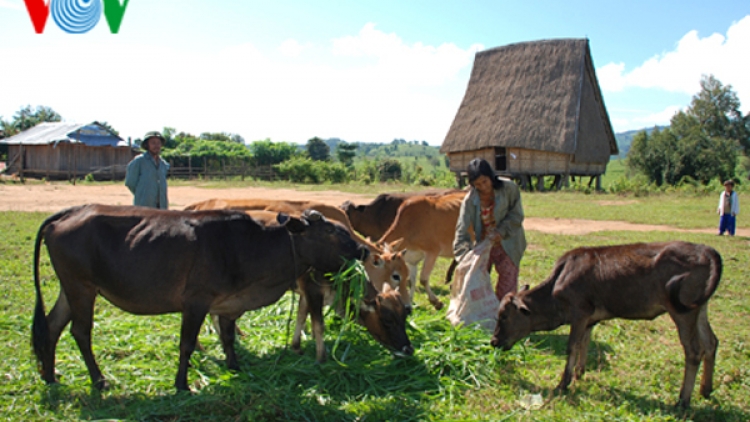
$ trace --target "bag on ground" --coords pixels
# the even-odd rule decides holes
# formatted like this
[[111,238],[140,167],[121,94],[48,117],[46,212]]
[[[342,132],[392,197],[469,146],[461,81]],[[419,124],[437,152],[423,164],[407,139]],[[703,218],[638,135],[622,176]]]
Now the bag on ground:
[[477,244],[475,248],[466,253],[457,265],[453,285],[451,289],[451,299],[447,313],[447,317],[454,326],[459,324],[468,325],[476,323],[489,330],[494,330],[499,306],[499,301],[494,292],[488,267],[489,256],[492,244],[488,239]]

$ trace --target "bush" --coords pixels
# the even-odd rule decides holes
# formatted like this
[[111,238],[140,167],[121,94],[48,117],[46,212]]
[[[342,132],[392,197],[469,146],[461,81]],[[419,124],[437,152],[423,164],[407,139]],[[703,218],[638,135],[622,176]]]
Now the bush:
[[315,183],[315,184],[327,182],[334,183],[346,183],[349,179],[349,171],[344,164],[313,160],[307,157],[296,157],[273,166],[282,178],[295,183]]

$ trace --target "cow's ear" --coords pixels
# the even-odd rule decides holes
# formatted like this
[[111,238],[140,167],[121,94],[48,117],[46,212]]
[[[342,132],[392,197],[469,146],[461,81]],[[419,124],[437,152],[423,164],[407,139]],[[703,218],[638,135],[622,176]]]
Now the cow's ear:
[[403,244],[404,238],[400,238],[390,243],[391,250],[398,250],[401,246]]
[[289,231],[293,233],[298,233],[302,232],[307,229],[308,223],[304,220],[292,217],[287,216],[289,218],[284,225],[287,229]]
[[377,268],[382,268],[385,264],[385,262],[381,255],[377,254],[371,254],[372,260],[373,265]]
[[528,290],[529,290],[530,286],[527,284],[525,285],[523,285],[519,291],[520,292],[524,292]]
[[339,206],[339,208],[345,211],[348,211],[349,208],[353,207],[353,203],[351,201],[347,200]]
[[529,316],[531,312],[530,311],[526,304],[524,303],[522,299],[516,298],[515,297],[514,302],[518,308],[524,315]]

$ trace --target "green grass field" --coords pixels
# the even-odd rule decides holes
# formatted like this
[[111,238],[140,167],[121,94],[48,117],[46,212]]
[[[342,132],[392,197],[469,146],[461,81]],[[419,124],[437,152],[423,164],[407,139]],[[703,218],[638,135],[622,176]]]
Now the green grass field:
[[[45,213],[0,212],[0,281],[4,285],[0,308],[0,419],[21,421],[118,420],[169,421],[372,421],[417,420],[650,421],[750,421],[750,325],[749,238],[674,232],[598,232],[580,237],[527,232],[529,247],[522,263],[520,282],[534,285],[546,278],[556,258],[573,247],[648,241],[683,240],[711,245],[723,255],[724,270],[721,284],[710,303],[710,320],[720,342],[712,398],[704,401],[695,390],[691,409],[685,411],[673,408],[682,382],[683,354],[672,321],[665,315],[653,321],[605,321],[593,331],[586,376],[573,384],[569,393],[559,396],[552,395],[565,363],[567,328],[533,334],[506,353],[489,346],[490,334],[474,328],[453,328],[445,318],[445,310],[434,311],[419,288],[408,332],[417,351],[412,358],[393,358],[360,327],[344,332],[332,354],[342,323],[329,315],[325,341],[331,357],[325,364],[315,364],[313,339],[303,340],[304,355],[298,356],[285,348],[289,343],[291,294],[272,306],[245,315],[237,322],[248,336],[237,338],[242,371],[227,371],[217,336],[204,330],[200,338],[207,351],[194,353],[189,374],[193,394],[176,393],[172,385],[177,370],[179,315],[147,317],[128,315],[98,298],[93,336],[94,353],[112,388],[102,393],[92,390],[87,371],[70,333],[66,329],[57,348],[57,368],[61,384],[47,387],[39,377],[30,345],[30,329],[34,298],[32,271],[33,240]],[[527,216],[618,220],[692,228],[714,228],[716,223],[714,196],[658,195],[640,198],[564,193],[523,194]],[[41,269],[46,310],[50,309],[60,289],[44,250]],[[441,282],[449,261],[441,258],[431,280],[435,291],[447,306],[450,289]],[[396,186],[374,186],[373,193],[402,189]],[[543,399],[540,405],[529,404],[535,396]],[[743,219],[737,225],[748,228]]]

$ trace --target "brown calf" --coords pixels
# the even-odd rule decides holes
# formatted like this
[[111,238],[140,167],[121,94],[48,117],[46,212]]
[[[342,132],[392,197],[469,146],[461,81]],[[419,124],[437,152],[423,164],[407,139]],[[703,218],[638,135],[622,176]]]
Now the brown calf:
[[529,291],[527,287],[516,294],[509,293],[501,301],[497,325],[490,344],[508,350],[518,341],[532,332],[551,330],[565,324],[571,325],[567,350],[568,360],[557,390],[566,390],[574,376],[579,379],[585,371],[587,349],[592,328],[600,321],[616,318],[633,319],[653,319],[667,311],[676,324],[685,355],[685,371],[678,404],[686,408],[689,404],[699,365],[702,361],[704,365],[700,391],[704,397],[710,396],[718,341],[710,326],[707,315],[707,302],[718,286],[722,270],[722,260],[717,251],[708,246],[677,241],[664,243],[642,243],[604,247],[579,248],[566,253],[556,263],[552,273],[544,282]]

